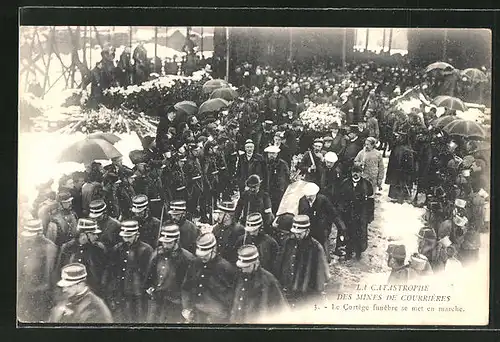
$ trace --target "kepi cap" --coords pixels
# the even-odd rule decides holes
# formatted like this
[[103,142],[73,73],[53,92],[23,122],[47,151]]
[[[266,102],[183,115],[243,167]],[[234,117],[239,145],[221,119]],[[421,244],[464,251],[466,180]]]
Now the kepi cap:
[[103,213],[104,215],[107,206],[104,200],[95,200],[90,202],[89,209],[90,209],[89,218],[95,218],[100,217]]
[[259,260],[259,253],[257,247],[254,245],[247,244],[240,247],[237,252],[238,256],[238,261],[237,259],[236,265],[237,267],[242,268],[249,266],[253,264],[257,261]]
[[126,220],[128,221],[123,221],[121,224],[121,230],[119,234],[119,236],[124,237],[130,237],[136,235],[139,231],[139,226],[138,221],[132,220]]
[[61,271],[61,280],[58,281],[57,285],[60,287],[66,287],[74,285],[86,280],[87,274],[86,268],[83,264],[77,263],[72,263],[63,267]]
[[132,200],[132,207],[131,211],[135,213],[138,213],[143,211],[148,207],[149,201],[147,196],[142,194],[141,194],[134,196]]
[[210,233],[206,233],[199,236],[196,241],[196,255],[200,257],[209,254],[216,245],[217,242],[215,237],[214,234]]

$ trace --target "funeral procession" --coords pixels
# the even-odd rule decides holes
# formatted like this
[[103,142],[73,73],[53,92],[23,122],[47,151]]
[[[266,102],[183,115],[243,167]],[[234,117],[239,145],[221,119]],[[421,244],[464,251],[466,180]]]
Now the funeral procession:
[[95,324],[269,324],[271,315],[290,315],[336,299],[338,294],[361,289],[369,277],[381,279],[372,289],[411,284],[443,275],[450,279],[464,279],[489,259],[491,115],[491,48],[486,35],[449,29],[361,28],[324,28],[89,26],[21,26],[20,33],[17,290],[17,318],[20,323]]

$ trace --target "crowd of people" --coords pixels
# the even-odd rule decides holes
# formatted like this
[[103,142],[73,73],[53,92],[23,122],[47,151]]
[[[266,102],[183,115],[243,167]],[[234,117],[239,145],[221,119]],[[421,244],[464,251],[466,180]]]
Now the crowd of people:
[[[440,129],[431,127],[437,110],[423,106],[408,114],[396,110],[389,100],[418,84],[425,84],[438,95],[455,88],[437,86],[419,69],[406,65],[397,67],[379,66],[369,63],[349,67],[345,70],[319,63],[307,74],[245,64],[237,67],[239,95],[228,109],[197,116],[177,105],[167,109],[159,124],[156,137],[141,137],[143,149],[130,152],[133,168],[123,165],[121,157],[115,158],[106,167],[94,161],[85,170],[59,179],[58,192],[53,192],[53,182],[40,185],[38,197],[21,220],[19,268],[19,317],[24,321],[75,322],[126,322],[175,323],[179,322],[250,323],[263,315],[293,308],[315,297],[324,295],[330,278],[328,263],[335,254],[342,260],[361,259],[368,245],[368,224],[374,220],[375,200],[384,185],[389,185],[389,198],[394,202],[426,207],[425,224],[419,234],[418,254],[412,255],[408,265],[405,245],[391,244],[388,249],[388,264],[392,269],[389,282],[400,282],[445,269],[449,264],[470,263],[477,260],[480,244],[479,233],[488,230],[485,208],[489,191],[489,158],[481,142],[450,136]],[[341,108],[344,115],[341,125],[327,132],[309,132],[301,123],[299,113],[318,103],[330,103]],[[297,178],[306,181],[297,214],[279,211],[285,191]],[[387,169],[383,159],[389,151]],[[448,109],[444,115],[457,115]]]

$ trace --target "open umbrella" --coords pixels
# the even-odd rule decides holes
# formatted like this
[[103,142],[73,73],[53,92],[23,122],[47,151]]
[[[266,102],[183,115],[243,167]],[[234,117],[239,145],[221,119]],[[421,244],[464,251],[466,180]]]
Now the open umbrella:
[[59,163],[66,162],[89,163],[95,160],[108,160],[113,158],[123,156],[110,142],[100,139],[90,139],[86,138],[73,144],[63,150],[58,159]]
[[238,93],[234,90],[228,87],[226,88],[220,88],[213,91],[210,96],[211,99],[219,98],[223,99],[227,101],[232,101],[238,97]]
[[488,78],[487,77],[481,70],[474,68],[470,68],[463,70],[461,73],[462,76],[464,76],[473,83],[476,83],[487,82]]
[[450,135],[455,135],[470,138],[484,139],[486,137],[486,133],[482,126],[478,123],[474,121],[468,120],[455,120],[446,125],[443,129],[446,132]]
[[438,69],[444,70],[447,69],[454,69],[454,68],[451,64],[444,62],[434,62],[426,67],[425,69],[425,73],[427,73],[433,70]]
[[431,126],[437,128],[442,129],[447,125],[452,122],[460,119],[455,116],[449,115],[445,115],[436,119],[431,122]]
[[198,108],[195,102],[189,101],[182,101],[175,104],[174,107],[176,110],[180,110],[183,111],[189,115],[195,115],[198,109]]
[[229,102],[221,98],[213,98],[215,99],[210,99],[201,104],[199,109],[197,113],[202,114],[206,112],[215,112],[220,110],[221,109],[229,106]]
[[202,89],[203,93],[207,94],[211,94],[216,89],[229,87],[229,83],[224,80],[220,79],[213,79],[215,80],[210,80],[206,82],[205,83],[202,87]]
[[88,135],[87,138],[90,139],[101,139],[106,141],[112,144],[114,144],[121,140],[121,138],[116,135],[111,133],[97,132],[98,133],[93,133]]
[[439,107],[443,107],[454,110],[458,110],[464,112],[468,109],[464,102],[458,98],[450,96],[438,96],[432,100],[433,104]]

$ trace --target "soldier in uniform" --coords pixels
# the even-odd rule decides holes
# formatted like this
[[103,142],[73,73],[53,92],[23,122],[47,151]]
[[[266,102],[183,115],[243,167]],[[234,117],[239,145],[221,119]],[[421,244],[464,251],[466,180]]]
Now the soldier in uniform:
[[206,323],[227,323],[229,318],[230,309],[232,302],[234,291],[236,269],[226,260],[219,255],[216,246],[217,242],[215,236],[211,233],[207,233],[198,237],[196,244],[196,254],[197,258],[189,267],[184,281],[182,285],[182,315],[187,322]]
[[52,211],[50,221],[47,228],[46,237],[53,242],[59,247],[71,240],[77,235],[77,217],[72,208],[72,201],[73,199],[69,192],[60,192],[57,197],[59,204],[57,208]]
[[195,258],[193,254],[180,246],[180,232],[178,224],[168,224],[162,227],[158,248],[154,251],[149,264],[145,287],[149,296],[148,323],[181,323],[183,319],[181,314],[182,310],[181,299],[181,287],[188,268]]
[[210,141],[205,144],[204,148],[203,171],[206,185],[205,188],[205,197],[206,203],[210,208],[210,222],[213,223],[212,213],[219,200],[227,179],[228,179],[226,171],[226,165],[222,155],[218,153],[217,145],[212,141]]
[[251,213],[261,213],[264,220],[265,231],[271,233],[271,224],[274,220],[274,216],[272,212],[272,205],[270,197],[268,193],[261,189],[261,178],[255,174],[249,177],[246,182],[247,190],[244,191],[237,203],[235,214],[236,219],[240,221],[245,226],[247,216]]
[[102,299],[97,296],[87,284],[87,270],[85,265],[78,263],[72,263],[65,266],[61,271],[61,279],[57,284],[62,290],[66,297],[53,308],[48,322],[59,323],[74,323],[78,324],[85,323],[113,323],[113,319],[110,311]]
[[200,215],[204,218],[206,218],[206,207],[203,196],[204,192],[203,170],[199,160],[191,151],[196,148],[197,144],[194,143],[189,145],[187,150],[188,155],[187,160],[184,166],[184,171],[187,183],[187,210],[188,218],[191,219]]
[[184,165],[187,160],[187,158],[179,154],[172,157],[171,163],[168,167],[164,168],[162,175],[162,182],[166,188],[167,197],[171,199],[178,199],[187,200],[187,178],[184,171]]
[[284,160],[278,158],[280,150],[279,146],[269,146],[264,150],[267,154],[268,159],[267,162],[267,171],[268,177],[265,189],[269,192],[271,201],[273,214],[276,214],[284,194],[290,182],[290,170],[287,164]]
[[196,247],[196,240],[199,234],[197,226],[192,222],[186,218],[186,201],[180,200],[170,202],[170,209],[168,213],[170,217],[173,222],[179,225],[180,233],[180,246],[194,254]]
[[99,229],[102,233],[100,240],[104,245],[108,249],[110,249],[122,240],[119,235],[121,226],[119,221],[109,216],[106,211],[107,206],[104,200],[95,200],[91,202],[89,207],[90,211],[89,218],[94,220],[97,222]]
[[86,266],[88,273],[88,283],[92,290],[97,293],[101,293],[101,281],[106,262],[106,257],[107,251],[104,245],[98,241],[98,235],[103,232],[98,229],[98,223],[91,219],[79,219],[77,227],[79,234],[75,239],[64,244],[61,248],[57,264],[57,274],[61,271],[64,266],[74,262],[81,263]]
[[281,290],[281,286],[277,279],[268,271],[261,267],[259,249],[253,245],[243,245],[238,250],[238,259],[236,263],[239,270],[237,277],[233,302],[230,314],[230,323],[245,323],[258,322],[262,316],[282,311],[288,309],[288,303]]
[[[248,216],[245,228],[245,234],[238,237],[235,246],[235,250],[246,244],[254,244],[258,249],[260,257],[260,263],[263,268],[270,272],[274,272],[274,266],[279,250],[279,246],[275,239],[267,234],[263,230],[263,224],[262,215],[259,213],[253,213]],[[232,262],[236,262],[236,260],[229,260]]]
[[218,213],[215,226],[213,228],[212,232],[215,236],[217,240],[217,248],[221,257],[227,260],[232,260],[233,258],[234,247],[236,244],[237,239],[245,233],[243,226],[237,222],[234,215],[235,209],[235,204],[231,201],[223,201],[218,204]]
[[294,306],[300,301],[306,302],[313,297],[322,294],[330,277],[325,252],[321,244],[310,235],[310,223],[308,215],[296,215],[293,219],[293,225],[290,231],[292,234],[284,241],[284,245],[277,259],[276,270],[275,274],[283,287],[285,295],[292,306]]
[[107,302],[112,311],[115,322],[124,323],[137,323],[142,322],[146,317],[146,304],[144,296],[146,278],[148,266],[153,250],[151,246],[146,243],[139,240],[139,222],[131,220],[122,222],[120,235],[123,241],[114,246],[108,255],[108,263],[102,279],[102,285],[105,290]]
[[158,240],[160,228],[160,220],[150,214],[149,201],[148,196],[140,194],[133,198],[132,203],[133,201],[131,210],[134,215],[134,219],[139,223],[140,236],[140,240],[146,243],[152,247],[152,248],[156,248]]
[[43,227],[40,220],[34,219],[25,221],[20,237],[21,237],[18,250],[18,273],[17,277],[18,281],[17,285],[18,301],[17,305],[18,319],[23,322],[35,322],[46,321],[52,306],[51,289],[53,284],[52,279],[53,272],[56,265],[57,251],[57,246],[52,242],[43,236]]
[[238,177],[239,181],[238,185],[241,193],[245,187],[245,183],[249,176],[255,174],[259,176],[261,180],[266,180],[266,167],[262,155],[254,153],[255,146],[252,140],[248,139],[245,143],[245,155],[240,156],[239,161]]

